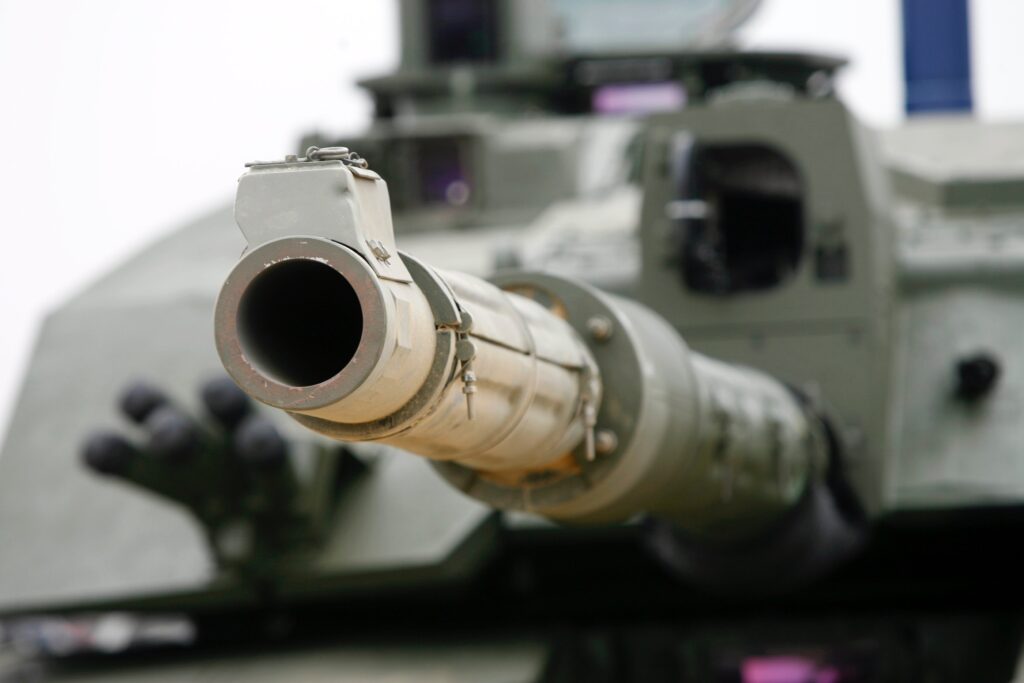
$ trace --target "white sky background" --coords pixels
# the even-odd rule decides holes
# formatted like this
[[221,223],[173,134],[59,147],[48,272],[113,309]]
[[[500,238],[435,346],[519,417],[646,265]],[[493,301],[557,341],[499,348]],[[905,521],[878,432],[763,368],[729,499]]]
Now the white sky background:
[[[356,131],[370,119],[370,100],[352,85],[355,78],[388,72],[397,61],[397,18],[393,0],[0,0],[0,255],[0,431],[2,435],[41,317],[60,301],[157,236],[230,199],[244,161],[291,153],[300,135],[314,128],[335,132]],[[874,125],[893,125],[901,121],[902,85],[898,0],[769,0],[740,35],[741,42],[749,47],[821,50],[850,57],[852,64],[840,82],[840,92],[862,118]],[[1024,118],[1024,88],[1020,88],[1024,48],[1016,33],[1024,23],[1024,4],[1018,0],[973,0],[975,91],[978,112],[985,118]]]

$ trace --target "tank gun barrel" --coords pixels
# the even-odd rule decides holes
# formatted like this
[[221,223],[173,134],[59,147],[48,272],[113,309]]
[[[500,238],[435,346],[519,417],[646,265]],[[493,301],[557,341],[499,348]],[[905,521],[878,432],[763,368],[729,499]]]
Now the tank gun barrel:
[[490,283],[464,274],[439,270],[397,251],[391,231],[386,184],[376,174],[338,158],[318,159],[306,159],[256,165],[240,179],[235,215],[250,246],[225,283],[216,306],[216,344],[224,365],[236,382],[255,399],[286,411],[310,429],[343,441],[381,441],[431,459],[443,476],[464,492],[499,508],[529,510],[560,520],[620,521],[642,512],[653,513],[695,533],[726,537],[756,531],[794,505],[823,470],[828,447],[819,417],[780,382],[756,370],[722,363],[691,351],[671,325],[641,305],[553,275],[516,273]]
[[532,301],[475,278],[432,270],[405,257],[412,270],[427,279],[422,284],[380,278],[354,250],[330,240],[305,237],[279,239],[258,247],[245,257],[229,278],[218,306],[218,344],[225,364],[244,389],[259,400],[292,413],[310,427],[339,439],[384,441],[436,460],[452,460],[486,472],[510,472],[544,467],[570,451],[583,438],[588,414],[592,415],[600,394],[596,366],[585,346],[566,323]]

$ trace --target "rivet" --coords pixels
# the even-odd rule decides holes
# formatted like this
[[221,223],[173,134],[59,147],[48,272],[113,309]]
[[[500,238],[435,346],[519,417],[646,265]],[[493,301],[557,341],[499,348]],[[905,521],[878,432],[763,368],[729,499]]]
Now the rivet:
[[601,429],[596,432],[594,439],[595,452],[600,455],[607,455],[615,451],[618,445],[618,437],[614,431],[607,429]]
[[594,316],[589,319],[586,324],[587,329],[594,340],[601,342],[606,341],[612,336],[614,328],[612,321],[603,316]]

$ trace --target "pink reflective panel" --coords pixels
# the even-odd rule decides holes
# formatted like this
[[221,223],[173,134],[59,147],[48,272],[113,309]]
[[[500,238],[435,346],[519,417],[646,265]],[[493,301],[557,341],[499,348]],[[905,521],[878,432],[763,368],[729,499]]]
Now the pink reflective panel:
[[840,673],[832,667],[819,668],[819,664],[811,659],[795,656],[777,656],[773,657],[754,657],[744,660],[742,667],[742,683],[841,683]]
[[659,83],[642,83],[607,85],[595,90],[592,97],[592,107],[595,112],[605,114],[639,114],[678,110],[686,104],[686,94],[681,84],[674,82],[661,82]]

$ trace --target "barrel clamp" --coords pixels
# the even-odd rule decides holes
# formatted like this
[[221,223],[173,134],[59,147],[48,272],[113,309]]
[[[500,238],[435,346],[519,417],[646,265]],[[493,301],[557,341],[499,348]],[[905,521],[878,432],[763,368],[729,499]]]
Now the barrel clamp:
[[476,346],[469,336],[473,325],[473,318],[466,310],[460,310],[460,322],[456,330],[456,356],[460,364],[461,370],[462,392],[466,397],[467,419],[474,420],[474,409],[473,398],[477,390],[477,377],[472,365],[477,353]]
[[[620,311],[590,286],[550,274],[517,272],[497,274],[491,281],[501,289],[524,295],[549,308],[554,304],[592,356],[594,364],[578,368],[579,393],[572,419],[580,425],[583,439],[571,451],[573,464],[578,468],[548,472],[524,482],[501,482],[454,461],[432,461],[431,465],[451,484],[466,494],[507,510],[533,511],[560,508],[590,490],[599,488],[619,471],[623,459],[634,446],[642,420],[644,375],[638,343]],[[614,401],[602,400],[602,387],[614,387]],[[606,319],[592,324],[596,318]]]
[[462,383],[462,392],[466,398],[467,418],[472,420],[475,414],[473,398],[477,391],[477,377],[473,365],[477,352],[477,347],[471,337],[474,321],[471,313],[461,306],[449,285],[431,269],[407,254],[402,253],[401,257],[427,298],[435,317],[435,323],[438,333],[446,333],[455,335],[454,357],[458,364],[457,371],[452,374],[446,383],[453,381],[457,374]]
[[581,372],[581,390],[580,413],[584,426],[584,448],[586,460],[591,463],[596,459],[595,432],[597,421],[598,404],[600,389],[598,376],[594,368],[588,365]]

